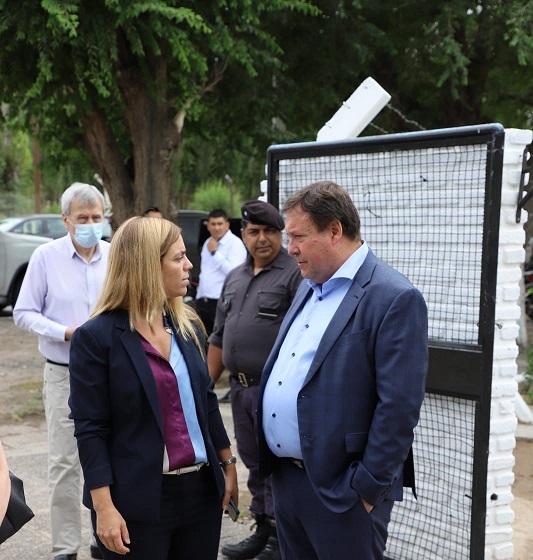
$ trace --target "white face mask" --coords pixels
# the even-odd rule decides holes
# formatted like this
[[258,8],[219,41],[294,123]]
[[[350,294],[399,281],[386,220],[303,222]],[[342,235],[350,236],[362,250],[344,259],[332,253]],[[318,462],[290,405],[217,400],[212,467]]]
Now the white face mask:
[[102,222],[96,222],[98,223],[80,224],[75,224],[75,239],[81,246],[85,248],[89,248],[93,247],[98,244],[102,237],[103,229]]

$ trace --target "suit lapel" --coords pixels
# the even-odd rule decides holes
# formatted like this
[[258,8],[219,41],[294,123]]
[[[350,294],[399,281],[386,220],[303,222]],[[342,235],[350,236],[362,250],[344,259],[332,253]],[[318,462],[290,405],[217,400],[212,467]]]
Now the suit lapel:
[[366,291],[364,287],[370,280],[376,263],[376,258],[370,250],[367,256],[356,275],[346,295],[339,306],[327,328],[318,346],[317,351],[304,381],[305,386],[318,370],[333,346],[354,314]]
[[[368,254],[356,275],[347,293],[326,330],[323,336],[304,382],[305,385],[318,370],[333,345],[340,335],[355,312],[366,291],[365,287],[370,281],[377,262],[376,257],[370,249]],[[290,308],[283,321],[275,343],[263,370],[264,378],[261,385],[266,385],[266,380],[270,374],[286,335],[294,319],[301,310],[313,291],[304,280],[300,285]]]
[[124,331],[121,336],[121,341],[132,362],[135,371],[140,380],[160,429],[163,434],[162,421],[158,394],[156,384],[150,366],[136,332],[130,330],[127,316],[124,323],[117,323],[117,327]]
[[305,386],[318,370],[325,358],[353,315],[365,292],[365,290],[354,280],[350,288],[328,326],[318,346],[317,350],[305,379],[304,384]]
[[[158,424],[163,434],[163,430],[159,399],[156,383],[144,351],[138,337],[137,333],[130,330],[127,314],[123,314],[117,319],[116,326],[123,331],[121,338],[122,343],[134,366],[134,369],[139,378]],[[192,340],[183,341],[183,337],[176,335],[174,326],[175,338],[181,351],[188,369],[195,403],[198,411],[202,410],[202,400],[200,394],[198,359],[198,353]],[[198,417],[202,417],[199,412]]]

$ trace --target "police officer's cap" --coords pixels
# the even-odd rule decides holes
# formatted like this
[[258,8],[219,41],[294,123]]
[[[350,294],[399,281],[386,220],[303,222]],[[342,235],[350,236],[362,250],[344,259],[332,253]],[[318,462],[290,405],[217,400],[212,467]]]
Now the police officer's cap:
[[266,225],[278,229],[280,231],[284,229],[284,221],[276,208],[270,203],[255,199],[245,203],[241,209],[243,220],[257,225]]

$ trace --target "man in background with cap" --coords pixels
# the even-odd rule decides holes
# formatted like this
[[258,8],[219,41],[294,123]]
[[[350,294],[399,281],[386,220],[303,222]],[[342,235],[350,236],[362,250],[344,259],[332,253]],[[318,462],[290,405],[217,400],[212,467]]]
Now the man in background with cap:
[[230,372],[231,401],[237,447],[240,456],[249,471],[248,486],[252,496],[250,510],[256,522],[256,532],[239,544],[223,546],[222,553],[232,559],[239,560],[255,558],[261,560],[276,560],[280,558],[274,519],[274,512],[270,482],[261,478],[258,472],[257,419],[256,414],[259,384],[263,367],[276,338],[281,323],[302,279],[297,263],[282,246],[283,220],[276,208],[267,202],[254,200],[242,205],[242,238],[249,253],[247,260],[228,274],[224,283],[217,308],[214,330],[210,337],[207,358],[210,375],[217,382],[225,366]]

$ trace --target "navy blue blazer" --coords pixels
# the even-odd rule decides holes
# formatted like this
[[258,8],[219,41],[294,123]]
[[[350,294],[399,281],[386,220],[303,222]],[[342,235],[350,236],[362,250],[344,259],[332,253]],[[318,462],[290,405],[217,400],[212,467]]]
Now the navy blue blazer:
[[[414,474],[411,449],[415,428],[424,396],[428,361],[428,334],[427,307],[421,294],[403,275],[380,260],[370,251],[323,336],[297,399],[297,410],[299,435],[306,471],[315,490],[325,505],[332,511],[345,512],[361,498],[374,505],[385,499],[402,500],[404,485],[414,487]],[[277,338],[263,371],[258,407],[259,423],[260,470],[266,476],[273,472],[279,459],[268,448],[263,431],[262,401],[265,387],[289,327],[311,294],[308,283],[303,281],[282,324]]]
[[[157,520],[159,515],[164,448],[163,429],[156,384],[149,364],[136,332],[131,331],[127,312],[122,309],[95,317],[76,329],[72,339],[69,364],[71,391],[69,400],[85,482],[83,502],[88,508],[93,507],[89,490],[109,485],[114,505],[126,520]],[[209,464],[221,497],[226,486],[216,450],[230,446],[206,364],[193,341],[176,336],[188,368],[199,422],[206,446]]]

